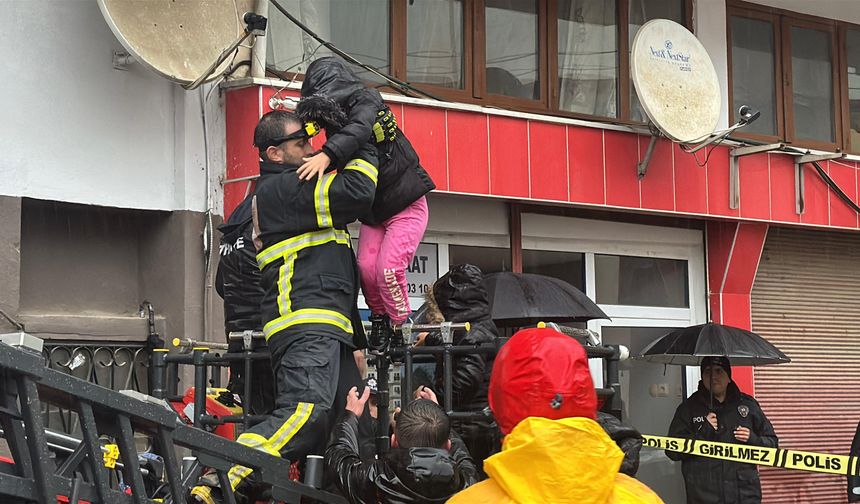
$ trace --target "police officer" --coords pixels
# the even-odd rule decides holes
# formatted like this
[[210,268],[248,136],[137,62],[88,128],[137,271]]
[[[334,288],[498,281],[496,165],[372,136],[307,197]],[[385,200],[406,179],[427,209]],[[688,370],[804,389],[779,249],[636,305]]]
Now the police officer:
[[[678,407],[669,429],[668,436],[737,444],[770,447],[778,447],[778,439],[771,424],[754,398],[741,392],[731,378],[731,364],[727,357],[705,357],[701,362],[701,379],[698,390]],[[665,455],[674,460],[681,460],[688,504],[753,504],[761,502],[761,486],[756,465],[702,457],[667,451]]]
[[[219,250],[220,258],[216,275],[216,290],[224,302],[225,330],[228,337],[228,352],[241,352],[244,348],[244,341],[237,339],[229,340],[229,332],[262,331],[260,308],[263,293],[260,283],[260,271],[256,262],[256,253],[252,236],[253,226],[251,208],[253,194],[251,194],[235,209],[226,222],[217,228],[222,234]],[[250,414],[263,415],[270,413],[274,406],[274,376],[272,372],[271,362],[267,359],[254,359],[252,363],[251,379],[253,383],[250,396],[241,399],[248,402]],[[230,362],[230,379],[227,387],[233,394],[244,395],[244,362]],[[254,342],[260,347],[265,347],[259,342]]]
[[[261,309],[263,328],[271,354],[276,381],[276,407],[269,418],[251,428],[237,439],[238,443],[292,460],[303,460],[307,454],[322,454],[330,431],[343,408],[348,391],[362,382],[352,352],[367,345],[357,311],[358,273],[346,226],[369,212],[373,202],[378,174],[375,153],[366,147],[344,165],[311,181],[300,181],[295,171],[312,152],[309,138],[314,132],[310,125],[303,125],[293,113],[274,111],[263,116],[255,129],[254,140],[261,156],[260,177],[252,202],[255,243],[263,293]],[[238,492],[249,490],[253,469],[235,465],[228,473],[231,487]],[[219,501],[219,490],[211,486],[198,486],[191,490],[192,497],[207,504]]]

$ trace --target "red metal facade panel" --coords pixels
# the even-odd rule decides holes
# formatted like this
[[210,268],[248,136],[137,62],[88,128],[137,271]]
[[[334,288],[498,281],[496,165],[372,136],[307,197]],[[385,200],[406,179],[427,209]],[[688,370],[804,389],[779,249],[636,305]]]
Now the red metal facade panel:
[[570,201],[575,202],[595,204],[605,204],[604,139],[604,131],[599,129],[569,126],[567,130],[568,140],[568,152]]
[[478,114],[455,111],[448,111],[447,115],[449,156],[448,161],[449,187],[450,191],[478,194],[489,194],[489,161],[487,116]]
[[448,190],[448,161],[447,128],[444,111],[440,111],[422,107],[404,106],[402,116],[398,117],[402,129],[419,155],[421,164],[431,176],[439,190]]
[[[740,170],[740,209],[729,209],[729,148],[719,146],[711,152],[705,167],[698,167],[695,157],[664,139],[658,142],[646,176],[640,181],[636,174],[636,164],[644,155],[651,137],[625,132],[559,124],[530,119],[409,104],[389,103],[440,191],[617,207],[675,213],[853,228],[860,227],[857,215],[832,193],[810,167],[805,168],[806,213],[801,217],[795,211],[793,158],[787,155],[762,153],[742,158]],[[251,144],[252,131],[261,111],[268,112],[268,99],[277,92],[284,96],[297,96],[297,91],[278,91],[270,87],[251,87],[227,92],[227,179],[257,173],[257,157]],[[850,197],[857,199],[860,192],[857,163],[838,161],[823,164]],[[244,195],[245,187],[225,187],[225,210],[227,215]],[[698,160],[704,161],[706,153],[700,151]]]
[[[640,182],[641,192],[641,207],[669,211],[675,211],[675,204],[674,167],[672,142],[662,139],[657,142],[645,176]],[[644,159],[651,137],[638,136],[639,159]],[[635,168],[630,168],[635,174]]]
[[739,214],[738,209],[729,209],[729,157],[727,148],[717,147],[711,153],[707,165],[707,176],[708,190],[707,197],[709,212],[710,215],[737,217]]
[[[698,166],[696,159],[693,155],[685,153],[678,144],[673,144],[674,173],[675,181],[675,206],[677,211],[700,214],[707,214],[707,208],[707,193],[707,172],[705,166]],[[698,156],[703,159],[701,151]]]
[[529,122],[529,152],[531,171],[531,198],[560,201],[568,201],[568,158],[566,126],[560,125],[536,122]]
[[[829,190],[824,181],[820,178],[812,165],[804,164],[805,204],[805,211],[801,216],[801,222],[809,224],[829,225]],[[820,163],[825,170],[827,169],[827,163]]]
[[[258,156],[253,147],[253,131],[259,118],[259,88],[251,87],[227,92],[225,100],[225,114],[228,119],[225,126],[226,144],[226,180],[257,174],[259,170]],[[224,215],[226,219],[244,198],[249,186],[247,182],[228,183],[224,188]]]
[[768,154],[770,162],[771,189],[770,193],[771,201],[771,214],[774,221],[794,223],[800,222],[800,216],[796,213],[794,164],[791,156]]
[[606,199],[608,205],[635,208],[641,207],[641,199],[639,181],[637,175],[636,164],[638,160],[638,143],[636,135],[614,131],[606,130],[604,136],[605,169],[606,183]]
[[[857,170],[853,163],[849,164],[841,162],[829,162],[829,174],[836,184],[857,204],[858,199],[856,174]],[[835,226],[848,227],[852,228],[857,227],[858,214],[840,198],[834,194],[830,194],[830,225]]]
[[522,198],[530,198],[530,190],[528,121],[508,117],[491,116],[489,120],[490,178],[490,193],[499,196],[506,196]]
[[740,211],[741,217],[751,219],[766,220],[770,219],[770,179],[768,155],[748,156],[740,159],[739,169],[740,187]]

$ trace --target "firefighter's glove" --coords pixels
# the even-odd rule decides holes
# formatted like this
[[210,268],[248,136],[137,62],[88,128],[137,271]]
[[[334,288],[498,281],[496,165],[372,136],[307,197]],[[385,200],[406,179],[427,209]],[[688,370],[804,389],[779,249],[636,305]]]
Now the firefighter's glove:
[[390,109],[387,108],[378,112],[376,121],[373,126],[374,137],[377,143],[381,143],[385,141],[392,141],[396,138],[397,125],[396,118]]

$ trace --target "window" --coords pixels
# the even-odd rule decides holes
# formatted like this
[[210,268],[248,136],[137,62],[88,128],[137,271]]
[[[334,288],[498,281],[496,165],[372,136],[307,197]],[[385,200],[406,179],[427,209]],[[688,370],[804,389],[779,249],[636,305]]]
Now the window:
[[682,260],[597,254],[595,260],[596,297],[599,304],[685,308],[689,308],[689,290],[687,261]]
[[511,251],[507,248],[457,245],[449,245],[449,264],[452,266],[460,264],[472,264],[478,266],[484,274],[506,271],[511,271]]
[[532,100],[540,99],[540,64],[538,29],[538,2],[531,0],[486,0],[485,22],[486,38],[486,66],[485,71],[487,93]]
[[[389,0],[363,0],[359,3],[352,0],[287,0],[281,2],[283,7],[322,38],[347,51],[359,60],[386,73],[391,73],[389,51]],[[271,7],[267,37],[266,65],[278,71],[303,73],[310,61],[323,56],[330,56],[331,52],[303,32],[277,10]],[[359,68],[356,73],[364,80],[374,82],[380,78]]]
[[846,34],[846,57],[847,65],[843,72],[843,77],[847,91],[848,138],[847,142],[849,150],[853,152],[860,152],[860,29],[847,29]]
[[[631,47],[636,34],[641,26],[652,19],[669,19],[678,23],[684,25],[686,17],[686,7],[684,2],[670,1],[629,0],[629,39],[628,52]],[[646,122],[647,118],[631,82],[630,89],[630,118],[635,121]]]
[[778,131],[775,46],[774,27],[772,21],[736,16],[731,16],[730,22],[732,37],[732,76],[739,76],[732,81],[732,110],[736,111],[741,105],[748,104],[754,106],[761,112],[761,116],[742,131],[761,135],[778,136]]
[[465,85],[464,48],[464,12],[461,0],[423,0],[407,3],[407,49],[406,56],[408,81],[462,90]]
[[848,149],[856,152],[860,145],[853,147],[851,139],[850,87],[857,67],[852,65],[850,44],[858,45],[857,32],[846,24],[751,4],[741,4],[732,0],[728,7],[731,93],[731,112],[734,117],[741,105],[749,105],[761,111],[761,118],[737,134],[761,141],[782,141],[824,150]]
[[617,8],[615,0],[586,1],[582,0],[558,0],[558,49],[559,105],[560,110],[595,116],[618,117],[618,45]]
[[[690,27],[693,0],[365,0],[282,0],[283,6],[326,40],[330,41],[362,61],[444,99],[564,116],[611,118],[620,122],[643,122],[645,118],[630,81],[629,48],[639,26],[652,19],[668,18]],[[267,65],[277,76],[303,72],[311,60],[331,53],[296,27],[276,10],[270,10],[270,27],[267,39]],[[361,71],[362,78],[378,84],[378,78]]]
[[527,273],[540,274],[556,278],[569,283],[581,291],[585,292],[585,284],[584,275],[585,265],[584,254],[580,253],[570,252],[539,250],[522,250],[522,272]]

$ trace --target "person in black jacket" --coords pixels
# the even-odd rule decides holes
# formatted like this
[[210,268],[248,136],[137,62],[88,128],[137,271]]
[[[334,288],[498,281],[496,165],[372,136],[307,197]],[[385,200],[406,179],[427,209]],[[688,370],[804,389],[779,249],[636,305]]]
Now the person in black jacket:
[[[702,377],[698,390],[678,407],[669,429],[668,436],[737,444],[745,444],[776,448],[779,442],[772,425],[754,398],[741,392],[731,378],[731,365],[727,357],[706,357],[701,361]],[[753,504],[761,502],[761,488],[758,470],[755,465],[666,451],[666,455],[673,460],[681,460],[688,504]]]
[[[314,61],[307,69],[301,91],[302,98],[297,107],[297,114],[320,120],[326,129],[327,138],[319,153],[307,158],[298,171],[299,179],[310,179],[351,158],[357,150],[368,144],[376,148],[379,159],[379,176],[376,196],[371,212],[363,216],[359,237],[358,256],[362,291],[372,314],[370,319],[376,329],[383,327],[386,321],[395,326],[406,320],[411,312],[407,289],[406,270],[422,238],[428,222],[428,209],[425,195],[436,187],[420,163],[414,148],[397,126],[395,118],[378,91],[366,87],[339,58],[325,57]],[[320,114],[319,110],[333,107],[328,102],[341,109],[344,114]]]
[[[311,125],[304,125],[292,112],[274,111],[263,116],[255,129],[254,141],[261,155],[260,176],[252,201],[255,244],[262,288],[261,317],[276,377],[276,408],[268,418],[242,434],[236,442],[294,461],[303,459],[307,454],[322,453],[348,389],[362,383],[352,352],[366,345],[357,307],[358,275],[347,226],[370,210],[376,189],[376,159],[374,153],[365,149],[339,169],[325,174],[314,183],[301,182],[295,172],[303,157],[310,153]],[[253,469],[235,465],[227,472],[231,487],[239,493],[255,489],[250,480]],[[192,488],[191,497],[208,504],[215,503],[219,492],[205,484]]]
[[[860,476],[852,475],[848,477],[848,502],[860,502]],[[860,424],[858,424],[852,443],[849,455],[852,456],[860,456]]]
[[[471,323],[469,332],[455,331],[453,337],[453,345],[477,345],[494,342],[498,335],[497,329],[491,318],[488,294],[483,284],[483,274],[479,267],[469,264],[451,266],[449,271],[435,282],[427,298],[428,309],[424,317],[427,322],[437,323],[442,321]],[[478,412],[488,407],[487,394],[489,379],[492,368],[492,360],[485,354],[462,354],[454,356],[452,374],[452,405],[455,411]],[[499,450],[500,433],[489,418],[485,420],[473,420],[456,422],[454,427],[462,436],[474,459],[480,462]],[[436,360],[435,389],[441,393],[444,389],[443,363],[441,357]],[[427,345],[442,345],[441,337],[438,332],[432,332],[422,341]]]
[[[253,227],[251,207],[253,193],[235,208],[225,223],[218,228],[222,235],[219,248],[220,256],[215,282],[216,290],[224,302],[225,331],[228,344],[228,352],[234,353],[243,351],[244,345],[242,340],[229,340],[229,332],[262,331],[260,305],[263,294],[260,284],[260,271],[257,266],[255,249],[252,236]],[[230,376],[227,389],[241,397],[243,401],[248,401],[250,413],[256,415],[266,415],[274,408],[274,378],[270,360],[252,360],[252,380],[251,397],[244,397],[244,362],[230,362]],[[257,349],[263,350],[265,346],[257,342]]]
[[476,482],[476,468],[463,443],[451,428],[448,418],[438,405],[435,395],[430,389],[424,389],[420,398],[407,404],[399,414],[392,439],[392,450],[381,460],[362,460],[359,454],[358,425],[371,391],[367,387],[360,397],[354,387],[348,394],[345,414],[335,430],[325,456],[327,466],[335,476],[338,487],[353,504],[372,504],[443,503],[454,494]]

